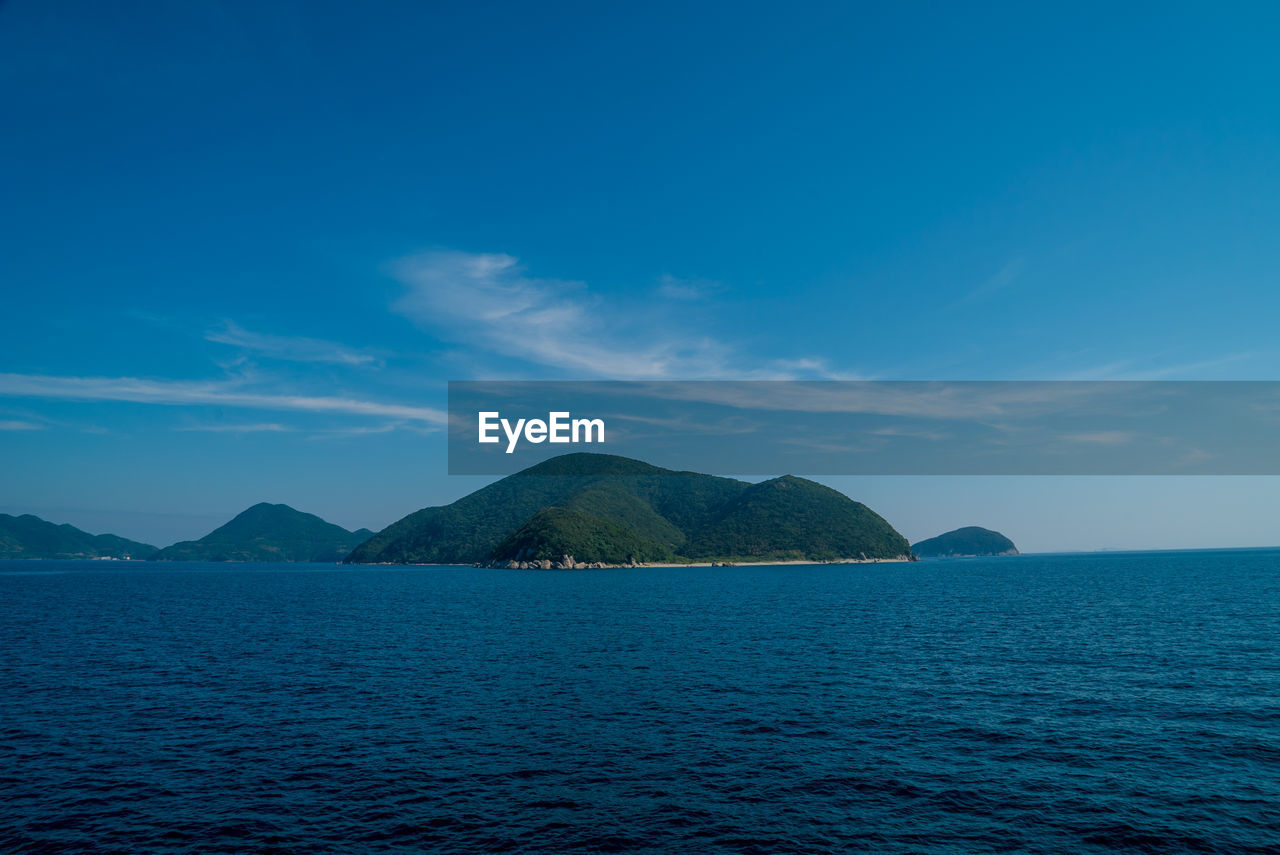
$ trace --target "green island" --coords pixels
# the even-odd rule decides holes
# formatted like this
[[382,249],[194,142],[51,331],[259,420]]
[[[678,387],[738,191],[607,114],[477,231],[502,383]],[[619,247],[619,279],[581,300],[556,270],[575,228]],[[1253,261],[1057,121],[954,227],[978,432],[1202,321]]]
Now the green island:
[[913,544],[912,549],[919,557],[968,557],[991,556],[1011,556],[1020,554],[1012,540],[999,532],[975,526],[967,526]]
[[784,476],[754,484],[734,479],[660,468],[637,460],[605,454],[575,453],[556,457],[502,479],[448,505],[422,509],[398,521],[353,549],[346,563],[463,564],[533,568],[610,566],[658,563],[726,563],[812,561],[914,560],[909,543],[878,514],[835,490],[802,478]]
[[301,512],[287,505],[260,503],[248,509],[201,539],[176,543],[149,556],[150,560],[171,561],[318,562],[336,563],[346,556],[354,546],[373,534],[368,529],[362,529],[352,532],[312,514]]
[[466,564],[525,569],[579,568],[663,564],[713,564],[916,560],[909,542],[873,510],[824,485],[790,475],[755,483],[692,472],[670,470],[625,457],[587,452],[555,457],[500,480],[447,505],[418,510],[375,534],[367,529],[351,531],[283,504],[259,503],[199,539],[179,542],[161,549],[108,534],[94,536],[69,525],[56,525],[33,516],[0,516],[0,558],[86,559],[104,558],[218,562],[298,562],[368,564]]
[[68,524],[55,524],[30,514],[15,516],[0,513],[0,559],[56,559],[69,560],[92,559],[118,559],[123,560],[148,558],[157,551],[157,547],[109,534],[93,535]]

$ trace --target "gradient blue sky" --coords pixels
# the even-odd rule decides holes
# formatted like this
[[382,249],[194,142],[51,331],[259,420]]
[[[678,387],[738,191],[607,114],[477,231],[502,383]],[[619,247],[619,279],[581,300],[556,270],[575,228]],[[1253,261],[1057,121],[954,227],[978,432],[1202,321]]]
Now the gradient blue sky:
[[[0,508],[161,543],[199,535],[256,500],[284,501],[344,525],[378,528],[421,506],[452,500],[485,481],[444,475],[444,381],[476,378],[1279,379],[1280,8],[1273,4],[713,4],[0,2],[0,274],[4,321],[0,374]],[[1270,478],[824,478],[880,511],[912,540],[967,523],[1003,528],[1025,549],[1280,544],[1280,481]]]

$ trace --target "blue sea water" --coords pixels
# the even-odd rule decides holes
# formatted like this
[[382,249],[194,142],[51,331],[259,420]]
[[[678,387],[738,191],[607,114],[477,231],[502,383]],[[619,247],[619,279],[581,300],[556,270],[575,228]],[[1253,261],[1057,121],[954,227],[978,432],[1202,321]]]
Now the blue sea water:
[[562,571],[266,565],[4,562],[0,566],[0,852],[832,852],[1280,852],[1280,550],[1237,551],[1050,556],[864,565]]

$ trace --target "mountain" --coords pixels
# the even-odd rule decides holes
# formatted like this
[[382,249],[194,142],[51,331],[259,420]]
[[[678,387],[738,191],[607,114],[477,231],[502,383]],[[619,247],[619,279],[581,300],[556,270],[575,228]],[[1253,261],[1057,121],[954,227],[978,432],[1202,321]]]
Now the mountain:
[[617,564],[693,560],[819,560],[911,557],[909,543],[873,511],[832,489],[791,475],[756,484],[690,472],[676,472],[614,455],[575,453],[553,458],[489,485],[447,506],[420,509],[356,547],[346,559],[348,563],[456,563],[557,561],[570,554],[576,562]]
[[913,545],[912,549],[918,556],[925,557],[996,556],[1005,555],[1019,555],[1018,550],[1012,541],[1001,533],[976,526],[970,526],[954,530],[920,542]]
[[225,524],[199,540],[179,542],[163,549],[151,556],[152,560],[181,561],[337,562],[341,561],[355,545],[367,539],[373,533],[366,529],[351,532],[311,514],[300,512],[287,505],[260,503],[249,508]]
[[18,516],[0,514],[0,559],[33,559],[146,558],[156,552],[156,547],[108,534],[92,535],[68,524],[55,524],[29,514]]
[[832,488],[794,476],[784,476],[749,486],[720,510],[713,521],[694,532],[686,548],[692,558],[739,557],[760,560],[834,560],[844,558],[887,558],[911,554],[906,540],[875,512]]

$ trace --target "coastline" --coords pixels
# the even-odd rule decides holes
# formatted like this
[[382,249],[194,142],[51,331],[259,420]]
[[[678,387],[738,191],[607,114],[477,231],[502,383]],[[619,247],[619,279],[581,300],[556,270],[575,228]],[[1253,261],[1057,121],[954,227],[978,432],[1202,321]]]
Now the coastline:
[[[534,561],[502,561],[476,562],[469,566],[492,569],[569,570],[647,568],[697,568],[810,565],[891,563],[909,563],[919,560],[913,556],[901,556],[890,558],[847,558],[827,560],[807,560],[803,559],[735,561],[731,560],[712,560],[693,562],[639,562],[631,563],[575,562],[572,557],[566,555],[559,563],[548,560]],[[459,565],[425,564],[403,566],[455,566]]]
[[789,560],[767,561],[709,561],[685,563],[650,563],[631,565],[607,565],[621,567],[735,567],[847,564],[898,563],[911,563],[911,559],[903,556],[893,558],[844,559],[824,560]]

